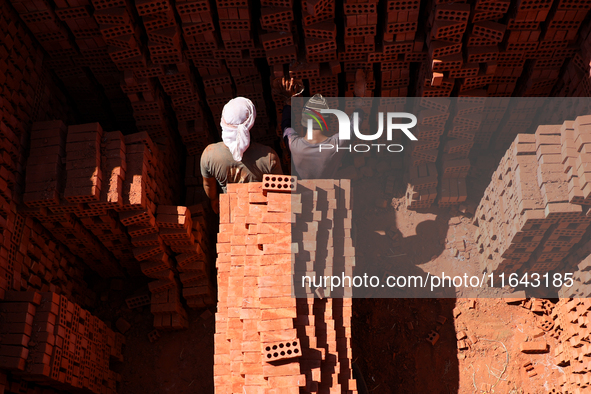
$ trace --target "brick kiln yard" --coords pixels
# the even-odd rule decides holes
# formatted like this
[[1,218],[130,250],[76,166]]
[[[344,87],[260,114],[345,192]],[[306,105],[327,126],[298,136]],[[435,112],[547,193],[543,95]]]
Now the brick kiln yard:
[[[590,0],[0,0],[0,394],[150,394],[429,393],[583,394],[591,392],[591,303],[585,286],[591,283],[591,30]],[[260,183],[234,184],[221,198],[221,216],[214,215],[203,189],[199,160],[206,146],[221,139],[220,117],[225,104],[236,96],[248,97],[256,108],[256,121],[249,131],[252,141],[275,148],[287,174],[291,165],[280,125],[286,97],[275,86],[282,77],[301,80],[305,96],[320,93],[328,98],[364,96],[352,101],[413,110],[418,122],[413,131],[419,141],[404,140],[404,153],[388,158],[372,153],[346,158],[336,180],[298,181],[296,194]],[[416,290],[391,290],[398,298],[388,298],[376,288],[363,295],[377,298],[291,298],[291,253],[295,272],[320,274],[417,275],[426,271],[462,274],[574,271],[574,287],[559,289],[553,298],[535,291],[502,301],[498,289],[484,289],[480,298],[443,288],[430,299],[414,298]],[[306,294],[323,295],[323,291],[305,287]],[[351,295],[349,287],[331,295]],[[294,216],[302,227],[291,229]],[[283,185],[297,185],[287,176]]]

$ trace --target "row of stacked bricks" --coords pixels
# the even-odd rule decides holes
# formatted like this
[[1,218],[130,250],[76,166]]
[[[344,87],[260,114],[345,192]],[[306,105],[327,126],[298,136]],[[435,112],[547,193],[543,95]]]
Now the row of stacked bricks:
[[[522,0],[509,10],[510,1],[477,1],[473,7],[467,4],[433,4],[426,20],[426,35],[417,35],[420,2],[387,1],[384,6],[384,34],[377,34],[378,2],[344,3],[343,46],[337,49],[335,4],[325,1],[302,1],[302,29],[294,23],[294,6],[292,2],[271,0],[262,3],[260,20],[255,21],[248,2],[216,2],[215,7],[206,0],[173,3],[146,1],[136,4],[132,13],[130,3],[123,0],[94,0],[94,11],[87,2],[56,2],[56,13],[47,2],[13,2],[21,15],[51,55],[50,62],[78,103],[86,108],[100,100],[93,78],[100,82],[117,120],[126,121],[129,105],[116,81],[117,70],[128,71],[137,79],[158,77],[166,90],[167,79],[182,80],[182,86],[168,92],[178,122],[196,121],[184,129],[186,142],[199,151],[195,140],[203,125],[203,115],[189,60],[193,61],[208,90],[206,101],[217,120],[225,102],[234,95],[248,93],[266,111],[262,96],[262,84],[256,72],[255,58],[266,58],[275,76],[283,76],[283,66],[290,64],[291,76],[307,79],[311,92],[321,92],[326,96],[335,95],[337,75],[344,71],[347,84],[345,95],[351,95],[355,69],[368,69],[368,96],[377,88],[383,96],[405,96],[408,92],[410,63],[422,62],[417,95],[433,97],[449,96],[456,87],[462,96],[478,95],[507,96],[515,91],[517,79],[522,76],[526,80],[519,94],[530,96],[547,96],[558,79],[561,65],[576,54],[579,28],[591,5],[585,1],[555,0],[532,4]],[[170,130],[165,115],[168,111],[156,97],[133,97],[135,122],[140,131],[152,131],[153,136]],[[269,143],[271,136],[267,132],[267,119],[261,119],[259,140]],[[297,30],[303,31],[305,49],[297,50]],[[370,69],[374,63],[380,63],[380,73],[375,77]],[[221,31],[216,31],[213,19],[217,12]],[[141,42],[144,30],[149,42]],[[41,16],[48,23],[37,23]],[[94,105],[88,114],[101,106]],[[76,39],[70,41],[69,30]],[[136,10],[142,21],[134,17]]]
[[588,66],[591,62],[591,26],[587,24],[581,26],[579,44],[573,57],[566,61],[566,68],[564,73],[556,85],[551,96],[558,97],[587,97],[591,96],[591,76],[588,71]]
[[[474,139],[482,124],[482,112],[486,103],[486,97],[459,97],[452,107],[448,105],[447,111],[453,114],[451,127],[446,129],[443,139],[443,153],[441,157],[442,173],[441,177],[438,204],[441,207],[457,205],[465,201],[467,197],[466,179],[470,166],[469,154],[474,144]],[[448,99],[438,99],[437,102],[448,102]]]
[[82,390],[95,393],[116,393],[120,375],[110,369],[112,361],[123,361],[123,348],[125,340],[122,334],[113,332],[105,323],[65,297],[52,292],[42,292],[30,291],[24,292],[8,291],[0,305],[0,324],[3,334],[1,339],[0,368],[6,370],[28,382],[33,382],[62,391]]
[[[171,125],[168,117],[176,117],[182,138],[189,152],[194,154],[202,150],[209,137],[209,133],[205,125],[200,99],[188,59],[182,52],[182,29],[177,23],[173,6],[169,1],[161,2],[145,1],[135,4],[136,10],[132,10],[129,2],[103,2],[99,0],[94,2],[95,10],[94,17],[99,24],[106,28],[100,30],[109,46],[109,55],[119,70],[123,71],[121,77],[120,88],[127,96],[131,104],[137,129],[148,133],[152,139],[164,146],[171,147]],[[147,52],[140,39],[142,24],[148,37]],[[141,17],[141,23],[134,18],[135,12]],[[172,115],[167,105],[168,98],[173,110]],[[193,8],[180,10],[188,11],[191,19]]]
[[[337,27],[334,20],[336,9],[334,2],[324,1],[313,1],[301,0],[302,18],[302,31],[304,48],[298,48],[298,27],[295,23],[293,11],[294,6],[292,1],[263,1],[260,23],[263,30],[259,37],[264,50],[268,65],[272,68],[273,78],[281,78],[286,76],[307,82],[310,90],[314,94],[319,93],[327,97],[336,97],[338,93],[338,80],[337,75],[341,69],[337,59]],[[283,110],[284,98],[279,95],[273,95],[277,119],[281,119]],[[280,124],[277,124],[277,133],[281,135]]]
[[550,317],[553,319],[554,330],[558,335],[558,344],[553,351],[554,363],[564,371],[557,383],[560,387],[561,392],[565,393],[582,394],[588,391],[591,384],[591,370],[589,366],[589,352],[590,334],[589,329],[585,323],[589,316],[591,308],[588,298],[561,298],[555,306]]
[[[123,125],[129,130],[146,131],[153,138],[170,137],[171,129],[167,118],[176,116],[179,122],[197,122],[197,133],[202,132],[203,116],[197,90],[189,64],[182,52],[182,34],[175,20],[175,13],[170,3],[142,2],[133,9],[132,3],[121,0],[110,1],[96,0],[91,5],[89,1],[57,1],[55,13],[50,9],[39,11],[34,15],[20,15],[26,22],[42,15],[48,24],[39,23],[40,27],[31,29],[43,44],[47,37],[68,49],[59,51],[46,48],[51,56],[48,62],[62,80],[70,94],[76,99],[78,109],[89,114],[88,119],[100,119],[109,129],[113,129],[109,119],[102,119],[100,114],[109,112],[99,111],[101,94],[97,90],[93,79],[99,82],[118,125]],[[175,112],[171,115],[163,97],[162,89],[169,97]],[[195,142],[195,135],[186,135],[187,143]],[[158,143],[171,144],[169,138],[165,138]],[[146,45],[142,40],[144,33],[149,38]],[[75,38],[75,42],[69,41],[69,31]],[[190,127],[188,134],[196,133],[194,127]],[[49,29],[46,33],[36,33],[40,30]],[[32,8],[14,5],[19,9]],[[42,2],[44,8],[50,6]],[[137,20],[136,14],[143,20]]]
[[[196,308],[204,307],[215,303],[215,297],[212,286],[210,285],[209,272],[210,267],[209,260],[210,253],[207,234],[206,212],[201,204],[190,207],[176,206],[159,206],[156,221],[159,229],[158,236],[174,255],[176,262],[176,267],[182,287],[183,296],[186,300],[189,307]],[[167,270],[159,272],[154,272],[152,277],[161,278],[165,275],[169,278],[172,271]],[[150,266],[152,271],[156,270]]]
[[178,279],[173,271],[174,263],[171,250],[166,247],[165,242],[159,233],[160,229],[157,219],[157,208],[171,201],[171,197],[168,192],[163,192],[167,184],[157,177],[156,169],[158,165],[158,149],[146,133],[141,133],[134,135],[126,136],[125,140],[130,142],[126,145],[126,176],[122,187],[123,199],[123,204],[118,213],[118,219],[130,238],[134,258],[126,268],[135,274],[140,272],[149,277],[157,280],[148,283],[151,294],[151,310],[154,315],[154,328],[165,330],[187,328],[186,312],[181,303],[180,287],[178,283]]
[[0,50],[0,90],[2,97],[2,109],[0,113],[0,158],[0,226],[2,230],[2,242],[0,246],[0,291],[3,295],[5,290],[31,290],[52,291],[64,294],[81,305],[90,306],[94,300],[94,294],[83,281],[84,273],[79,260],[68,249],[58,242],[39,224],[19,213],[23,189],[26,154],[22,154],[28,147],[28,135],[33,120],[55,117],[65,118],[67,113],[64,95],[60,93],[42,65],[43,51],[34,41],[8,2],[1,2],[0,7],[0,34],[5,38]]
[[516,272],[522,267],[539,272],[545,272],[558,268],[581,240],[591,220],[584,208],[588,201],[580,184],[585,181],[586,162],[584,137],[588,128],[589,116],[582,116],[573,121],[567,121],[560,125],[539,126],[535,135],[520,134],[505,155],[489,186],[485,197],[477,209],[475,221],[480,227],[475,237],[483,253],[481,267],[489,271]]
[[42,225],[13,211],[2,212],[2,216],[6,218],[2,228],[3,243],[0,247],[0,300],[6,290],[56,292],[65,296],[83,306],[93,306],[96,296],[88,287],[84,279],[85,274],[81,260],[74,255],[62,244],[56,241]]
[[0,35],[4,38],[0,51],[0,93],[1,99],[0,122],[0,193],[3,211],[16,211],[8,206],[14,199],[17,203],[22,192],[22,169],[27,143],[28,133],[33,120],[43,119],[49,116],[66,117],[67,113],[64,95],[56,87],[43,64],[43,51],[35,42],[8,2],[3,2],[0,6]]
[[407,181],[406,202],[408,209],[414,209],[429,208],[437,197],[438,175],[436,164],[438,156],[441,136],[445,130],[445,126],[449,117],[449,111],[450,101],[439,98],[421,98],[417,103],[416,113],[418,113],[417,120],[416,137],[418,141],[411,143],[411,148],[407,149],[405,154],[409,164],[406,176]]
[[[513,8],[510,1],[495,1],[479,0],[473,5],[452,3],[435,5],[428,19],[430,33],[427,40],[429,57],[423,68],[418,88],[421,96],[449,96],[454,88],[458,88],[458,94],[472,96],[471,90],[482,90],[490,96],[509,96],[517,89],[517,81],[522,75],[525,79],[518,92],[521,96],[548,96],[558,78],[560,69],[565,60],[574,56],[579,29],[591,6],[590,2],[574,2],[566,0],[535,2],[518,1]],[[526,67],[526,59],[531,61]]]
[[343,62],[343,71],[345,75],[346,86],[345,97],[353,97],[355,76],[357,69],[366,69],[366,85],[365,97],[372,97],[375,86],[375,79],[372,68],[372,62],[368,62],[370,53],[376,53],[376,39],[378,19],[378,1],[372,0],[360,2],[355,0],[345,0],[343,4],[343,11],[345,19],[344,24],[344,51],[339,53],[339,60]]
[[587,233],[583,237],[586,241],[579,244],[572,254],[569,255],[566,262],[566,267],[573,271],[573,281],[572,286],[569,282],[569,286],[563,285],[558,294],[560,298],[567,298],[576,297],[587,298],[591,295],[591,291],[589,287],[591,283],[591,239],[590,241]]
[[[307,392],[356,393],[356,382],[352,379],[351,364],[351,299],[293,298],[293,290],[291,270],[293,255],[311,254],[312,258],[306,260],[311,271],[322,272],[330,269],[328,259],[324,268],[314,267],[312,252],[317,254],[319,263],[322,246],[314,250],[319,232],[330,232],[337,202],[350,201],[348,188],[346,198],[335,191],[341,188],[332,181],[310,181],[297,186],[293,177],[266,176],[262,183],[238,184],[229,185],[228,193],[220,196],[220,231],[218,235],[218,308],[216,316],[214,367],[214,381],[216,392],[225,393],[245,392],[250,393],[299,393],[302,388]],[[301,223],[308,231],[299,233],[304,237],[292,245],[292,222]]]
[[[112,120],[108,116],[108,104],[101,88],[94,78],[93,72],[96,71],[97,79],[101,79],[112,70],[106,69],[99,63],[93,63],[97,58],[96,48],[97,44],[93,41],[94,21],[87,25],[87,12],[84,6],[62,10],[69,5],[62,1],[55,2],[45,1],[15,0],[11,1],[12,5],[49,57],[45,62],[49,67],[53,69],[62,82],[64,87],[75,101],[76,108],[82,113],[84,119],[99,120],[108,126]],[[88,58],[83,58],[78,55],[87,51]],[[117,97],[108,97],[114,101]],[[90,69],[85,67],[93,64]],[[71,17],[80,19],[72,20]]]
[[370,53],[367,60],[372,63],[379,63],[380,71],[380,97],[408,97],[408,89],[410,82],[410,62],[422,62],[425,58],[423,36],[417,34],[419,22],[420,0],[404,2],[387,0],[385,5],[386,9],[384,24],[385,28],[382,38],[382,45],[374,53]]
[[[114,246],[121,244],[125,246],[126,236],[121,229],[114,226],[115,220],[109,213],[103,203],[121,206],[122,202],[121,194],[115,192],[122,187],[121,180],[125,178],[124,166],[125,158],[117,149],[115,161],[109,158],[101,153],[102,128],[97,124],[91,124],[66,127],[62,121],[49,121],[34,123],[31,133],[31,147],[26,169],[25,188],[22,202],[29,208],[22,211],[23,214],[38,219],[52,234],[90,267],[104,277],[121,275],[119,265],[115,257],[123,258]],[[101,161],[106,161],[103,174]]]
[[[501,123],[511,99],[501,98],[488,98],[484,95],[471,97],[464,96],[452,101],[446,98],[421,98],[418,103],[418,121],[416,131],[417,142],[411,142],[407,156],[414,166],[409,168],[407,191],[407,206],[411,209],[430,207],[438,196],[438,206],[445,207],[462,204],[467,198],[466,178],[470,168],[469,152],[477,142],[483,147],[487,147],[490,139]],[[520,119],[524,118],[523,113],[531,115],[531,110],[511,109],[514,114],[521,114]],[[510,127],[517,127],[517,122],[510,117],[506,124]],[[438,177],[436,162],[440,165],[441,173]],[[531,123],[531,116],[526,120]]]
[[[294,278],[334,276],[341,276],[352,277],[353,268],[355,264],[355,251],[351,237],[352,217],[351,180],[317,180],[313,181],[305,180],[298,181],[297,194],[292,195],[291,204],[291,212],[295,214],[295,222],[292,226],[292,243],[298,246],[292,250],[294,261],[293,269]],[[308,281],[304,284],[298,283],[294,287],[294,294],[299,297],[331,297],[336,298],[352,296],[351,283],[347,284],[331,293],[330,289],[321,287],[315,288],[315,284]],[[268,205],[272,206],[272,201],[268,201]],[[286,205],[290,199],[285,200]]]
[[[59,240],[90,267],[104,277],[122,276],[119,263],[132,275],[143,273],[153,277],[154,266],[171,264],[168,257],[173,253],[165,250],[156,220],[156,204],[171,202],[172,197],[167,185],[156,172],[158,149],[146,133],[137,133],[123,137],[120,132],[104,132],[98,123],[65,127],[62,121],[37,122],[33,127],[30,158],[27,163],[27,174],[24,201],[29,207],[24,213],[35,217]],[[176,309],[184,312],[180,303],[180,287],[176,284],[172,271],[167,270],[171,280],[167,287],[150,285],[154,293],[170,289],[172,283],[177,294],[176,298],[166,299],[166,302],[176,302]],[[159,328],[171,328],[170,318],[165,324],[156,325]],[[160,312],[154,322],[161,321]],[[173,327],[187,327],[185,323]],[[184,247],[190,249],[192,244]]]

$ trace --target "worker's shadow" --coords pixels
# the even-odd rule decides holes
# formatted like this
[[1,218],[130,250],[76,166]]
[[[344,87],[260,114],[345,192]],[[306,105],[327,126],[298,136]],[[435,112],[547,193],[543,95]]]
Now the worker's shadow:
[[[355,289],[353,307],[353,356],[364,377],[368,392],[399,393],[457,393],[459,389],[459,363],[453,312],[456,306],[455,289],[448,287],[440,287],[432,291],[427,276],[427,272],[435,272],[434,260],[444,252],[451,214],[445,210],[431,210],[438,213],[434,219],[422,221],[415,225],[409,218],[418,218],[417,214],[399,213],[390,207],[386,209],[376,209],[370,194],[365,188],[355,188],[354,203],[356,260],[355,275],[366,275],[380,278],[380,286]],[[426,340],[434,329],[440,337],[434,346]],[[397,215],[404,218],[397,224]],[[404,229],[405,237],[398,228]],[[387,280],[396,287],[390,287]]]

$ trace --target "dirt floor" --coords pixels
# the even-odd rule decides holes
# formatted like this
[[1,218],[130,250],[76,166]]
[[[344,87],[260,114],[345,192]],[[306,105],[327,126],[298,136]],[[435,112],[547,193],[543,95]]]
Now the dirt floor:
[[[542,334],[535,324],[536,318],[530,310],[495,298],[468,299],[445,290],[438,295],[446,298],[413,298],[413,293],[406,290],[394,298],[355,299],[353,303],[353,358],[363,377],[369,393],[426,393],[430,394],[465,393],[547,393],[558,380],[562,370],[553,365],[552,350],[556,341],[544,335],[550,346],[550,354],[526,355],[520,352],[519,343]],[[477,272],[477,254],[473,242],[474,227],[470,217],[453,208],[434,208],[423,212],[407,211],[403,205],[401,181],[391,204],[385,208],[377,207],[374,199],[383,197],[366,191],[370,187],[379,187],[380,176],[359,182],[355,196],[358,272],[380,275],[385,273],[414,274],[436,269],[452,273]],[[190,329],[178,332],[163,332],[155,343],[149,343],[148,334],[152,329],[152,316],[148,308],[127,310],[124,301],[127,296],[147,291],[146,280],[138,279],[137,283],[99,288],[102,307],[96,311],[97,315],[113,324],[120,316],[132,324],[126,335],[125,363],[119,366],[122,377],[120,393],[130,394],[199,393],[213,393],[213,337],[216,319],[209,312],[189,310]],[[469,203],[475,205],[490,178],[495,158],[480,157],[479,172],[471,174]],[[434,346],[425,339],[433,329],[441,335]],[[459,350],[457,334],[466,333],[467,349]],[[537,375],[529,378],[522,365],[531,361]],[[380,297],[378,290],[366,295]],[[458,244],[465,245],[458,251]],[[393,240],[393,232],[399,233]]]
[[[540,334],[541,330],[535,326],[535,318],[532,312],[520,306],[510,305],[499,299],[478,299],[471,310],[468,299],[419,300],[415,299],[367,299],[354,302],[353,347],[354,361],[361,367],[369,393],[428,393],[432,394],[465,393],[485,393],[526,394],[548,393],[560,379],[561,369],[553,364],[552,350],[557,342],[546,334],[541,337],[549,343],[552,352],[538,355],[527,355],[520,352],[520,343]],[[468,349],[458,350],[457,333],[466,333]],[[438,328],[441,337],[433,346],[426,339],[429,332]],[[529,378],[522,367],[530,361],[537,375]],[[445,316],[447,321],[442,325],[437,322],[439,316]],[[453,320],[453,311],[461,313]]]

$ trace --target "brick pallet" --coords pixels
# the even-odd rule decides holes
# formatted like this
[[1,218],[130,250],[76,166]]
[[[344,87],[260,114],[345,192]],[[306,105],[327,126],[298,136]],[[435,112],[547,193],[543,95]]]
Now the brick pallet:
[[[300,198],[304,211],[311,209],[316,212],[312,224],[320,225],[322,213],[333,213],[331,201],[351,201],[337,190],[341,189],[332,181],[310,181],[296,187],[305,189],[302,195],[266,190],[265,183],[235,184],[228,185],[228,194],[220,195],[220,232],[218,236],[218,310],[216,317],[214,368],[215,392],[226,393],[246,391],[273,393],[298,393],[302,387],[309,392],[356,392],[356,382],[352,379],[350,339],[351,299],[292,298],[291,255],[297,246],[291,244],[292,215],[298,215],[291,211],[292,198]],[[300,252],[313,251],[311,244]],[[307,203],[317,201],[316,209]],[[335,195],[325,199],[331,189]],[[312,232],[307,235],[314,238],[316,233]],[[294,201],[296,212],[299,203]]]
[[522,268],[539,272],[547,272],[560,267],[582,239],[591,221],[585,207],[591,194],[586,183],[586,155],[585,150],[589,116],[582,116],[573,121],[567,121],[560,125],[540,126],[534,135],[519,134],[503,158],[476,212],[475,223],[480,227],[475,237],[482,253],[481,269],[508,273],[519,272]]
[[5,299],[0,304],[3,337],[1,342],[3,350],[0,356],[0,367],[28,381],[36,382],[60,390],[73,390],[82,389],[95,393],[116,393],[120,376],[109,368],[111,359],[123,361],[122,351],[125,341],[123,335],[112,331],[103,322],[63,296],[50,292],[11,292],[6,293]]

